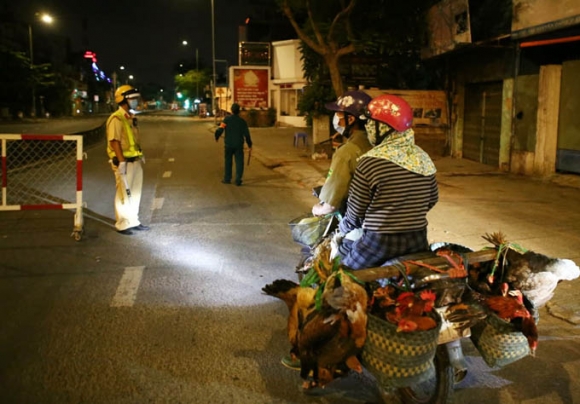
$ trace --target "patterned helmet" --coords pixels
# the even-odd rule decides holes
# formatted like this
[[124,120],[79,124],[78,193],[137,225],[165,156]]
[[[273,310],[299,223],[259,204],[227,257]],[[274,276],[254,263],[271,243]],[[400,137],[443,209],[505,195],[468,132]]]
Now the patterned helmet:
[[397,96],[389,94],[385,94],[372,99],[368,104],[365,113],[368,118],[385,123],[394,129],[399,132],[404,132],[412,126],[413,118],[413,112],[409,104],[403,99]]
[[337,112],[345,112],[350,114],[359,119],[366,119],[364,113],[368,103],[371,101],[371,97],[363,91],[347,91],[335,101],[325,104],[326,109]]

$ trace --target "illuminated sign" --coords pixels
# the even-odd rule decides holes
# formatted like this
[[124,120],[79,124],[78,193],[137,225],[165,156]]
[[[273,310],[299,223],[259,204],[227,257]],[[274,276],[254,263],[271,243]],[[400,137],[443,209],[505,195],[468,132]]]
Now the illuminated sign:
[[96,63],[97,61],[97,57],[96,53],[89,51],[85,51],[84,55],[83,57],[87,59],[91,59],[93,63]]
[[250,109],[257,108],[268,108],[269,98],[269,68],[258,67],[252,68],[245,68],[233,67],[233,76],[234,102],[238,103],[241,107]]

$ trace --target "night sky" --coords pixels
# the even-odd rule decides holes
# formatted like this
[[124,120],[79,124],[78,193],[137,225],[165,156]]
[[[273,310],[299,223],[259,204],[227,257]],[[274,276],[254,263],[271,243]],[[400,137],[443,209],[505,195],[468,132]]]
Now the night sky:
[[[33,35],[42,35],[43,30],[56,30],[70,38],[73,51],[91,50],[97,54],[99,67],[109,75],[121,65],[125,66],[127,74],[133,74],[138,83],[157,83],[166,88],[171,88],[173,83],[172,66],[181,59],[195,60],[195,48],[199,49],[199,62],[211,67],[212,54],[211,17],[211,0],[119,0],[115,1],[73,0],[18,0],[7,6],[15,12],[16,17],[24,21],[34,21],[34,13],[41,11],[51,14],[56,20],[51,27],[40,27],[38,22],[33,23]],[[237,64],[238,27],[243,24],[248,11],[245,0],[214,0],[216,40],[215,38],[216,59],[227,59],[229,65]],[[218,73],[225,65],[215,64]],[[181,45],[184,39],[188,41],[188,46]]]

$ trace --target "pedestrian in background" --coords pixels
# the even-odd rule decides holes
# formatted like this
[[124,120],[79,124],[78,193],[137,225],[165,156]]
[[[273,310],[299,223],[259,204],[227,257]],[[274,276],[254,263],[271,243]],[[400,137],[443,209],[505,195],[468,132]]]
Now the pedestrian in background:
[[139,220],[139,210],[143,178],[143,172],[141,164],[143,155],[139,142],[139,131],[137,125],[137,119],[131,111],[137,108],[140,95],[137,89],[128,85],[122,85],[115,91],[115,101],[119,106],[118,110],[111,114],[106,123],[107,141],[107,153],[110,159],[111,166],[115,176],[116,188],[115,200],[114,204],[116,221],[115,226],[118,232],[125,235],[133,235],[133,230],[144,231],[149,230],[148,226],[142,225]]
[[235,182],[237,186],[241,186],[244,168],[244,142],[246,143],[251,152],[252,146],[252,142],[248,126],[245,120],[239,116],[240,108],[239,104],[235,103],[231,106],[232,115],[226,117],[215,132],[216,143],[225,130],[224,143],[224,157],[225,161],[224,168],[224,175],[222,183],[226,184],[230,184],[232,179],[232,161],[235,157],[236,171]]

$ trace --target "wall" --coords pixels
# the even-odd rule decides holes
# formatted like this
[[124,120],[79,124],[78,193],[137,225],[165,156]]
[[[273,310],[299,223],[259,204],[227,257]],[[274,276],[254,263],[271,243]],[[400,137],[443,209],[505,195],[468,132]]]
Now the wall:
[[536,131],[538,104],[538,95],[539,75],[528,75],[526,76],[519,76],[516,80],[516,100],[513,142],[512,146],[514,151],[520,151],[533,152],[535,147],[536,137]]
[[580,11],[580,3],[576,0],[513,0],[513,11],[512,31],[517,37],[542,32],[548,32],[555,29],[579,23]]
[[[277,125],[284,126],[303,127],[307,126],[305,118],[298,115],[296,108],[297,104],[298,94],[293,97],[287,94],[291,91],[300,91],[307,83],[303,76],[301,54],[298,48],[300,43],[297,38],[292,40],[280,41],[272,42],[273,56],[271,96],[274,106],[277,111]],[[294,105],[287,105],[290,101]]]

